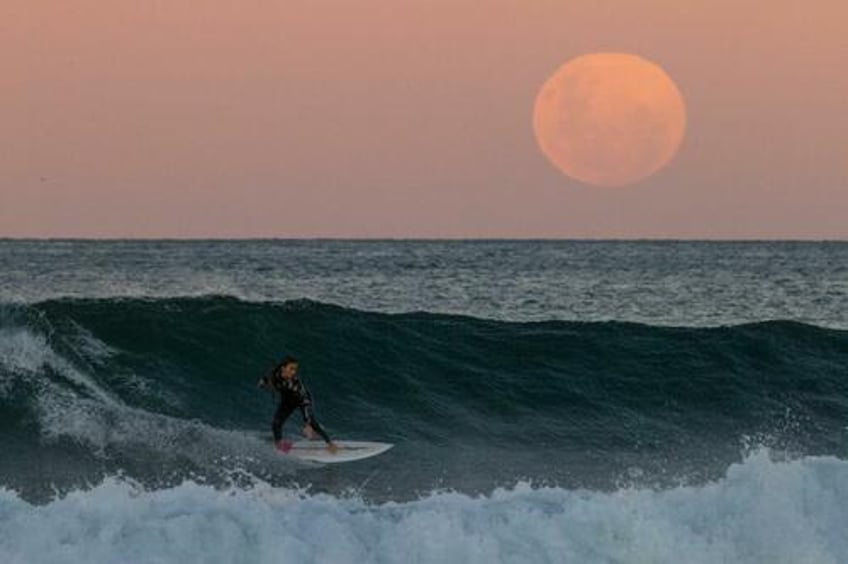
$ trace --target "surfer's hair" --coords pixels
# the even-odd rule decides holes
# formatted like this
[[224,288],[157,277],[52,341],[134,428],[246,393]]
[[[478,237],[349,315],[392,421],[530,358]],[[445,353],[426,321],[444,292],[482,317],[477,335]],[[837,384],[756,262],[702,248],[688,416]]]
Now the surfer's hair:
[[281,365],[281,367],[285,367],[291,364],[297,364],[298,360],[294,357],[290,355],[288,355],[282,360]]

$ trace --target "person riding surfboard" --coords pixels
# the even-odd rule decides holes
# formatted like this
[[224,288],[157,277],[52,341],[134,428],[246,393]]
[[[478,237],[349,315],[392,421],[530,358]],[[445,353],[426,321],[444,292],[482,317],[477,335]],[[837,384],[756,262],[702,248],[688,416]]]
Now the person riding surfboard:
[[336,453],[337,447],[314,416],[312,396],[297,376],[299,365],[297,359],[291,356],[286,356],[281,363],[274,368],[270,374],[260,379],[257,386],[275,391],[279,396],[279,402],[272,421],[272,430],[275,447],[282,452],[288,452],[292,446],[292,442],[282,440],[282,427],[295,408],[300,408],[304,423],[302,431],[305,436],[310,439],[320,436],[327,444],[327,450],[331,453]]

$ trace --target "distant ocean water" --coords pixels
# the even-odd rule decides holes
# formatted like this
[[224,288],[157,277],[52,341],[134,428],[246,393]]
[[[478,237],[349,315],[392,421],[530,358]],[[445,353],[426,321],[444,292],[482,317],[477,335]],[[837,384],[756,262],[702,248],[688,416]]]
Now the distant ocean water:
[[[0,241],[0,561],[7,562],[498,562],[848,562],[848,247],[847,243],[436,241]],[[272,398],[255,389],[255,380],[284,354],[296,355],[324,426],[335,437],[393,442],[396,448],[373,460],[328,467],[291,463],[269,448]]]

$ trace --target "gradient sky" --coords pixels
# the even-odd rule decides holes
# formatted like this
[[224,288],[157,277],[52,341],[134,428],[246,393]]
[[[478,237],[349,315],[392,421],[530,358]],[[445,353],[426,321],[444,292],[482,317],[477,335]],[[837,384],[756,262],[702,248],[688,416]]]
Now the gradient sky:
[[[0,22],[0,237],[513,237],[622,238],[848,238],[848,4],[842,0],[642,0],[277,0],[125,0],[3,0]],[[632,52],[660,64],[683,91],[688,111],[687,133],[677,158],[656,175],[631,186],[613,189],[585,186],[562,175],[543,157],[534,139],[531,118],[536,92],[553,71],[573,56],[596,51]]]

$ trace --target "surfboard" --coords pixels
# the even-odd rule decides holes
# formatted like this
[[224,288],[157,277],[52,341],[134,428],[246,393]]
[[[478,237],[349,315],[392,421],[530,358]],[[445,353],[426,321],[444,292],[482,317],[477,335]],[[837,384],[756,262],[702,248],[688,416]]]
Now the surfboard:
[[383,453],[392,448],[393,444],[388,443],[361,441],[333,441],[339,449],[334,453],[330,453],[324,441],[301,440],[293,443],[290,450],[282,455],[302,460],[323,463],[337,463],[354,461],[372,457]]

